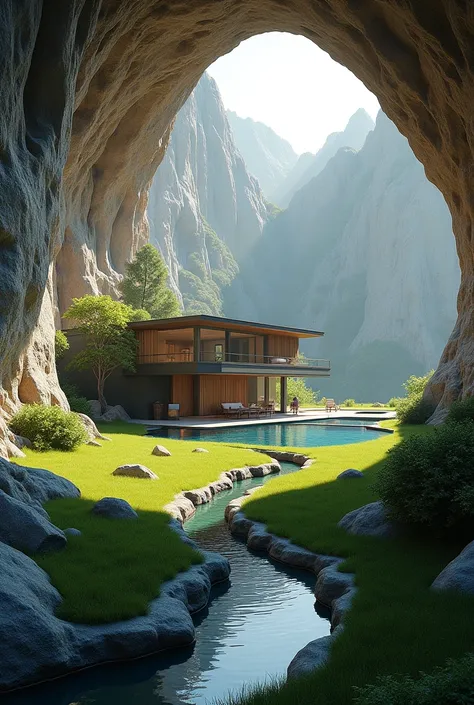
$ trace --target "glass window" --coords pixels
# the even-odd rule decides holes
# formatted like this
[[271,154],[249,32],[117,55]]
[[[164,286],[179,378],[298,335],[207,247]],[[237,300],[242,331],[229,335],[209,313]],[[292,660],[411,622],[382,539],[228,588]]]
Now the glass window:
[[215,344],[214,349],[215,357],[215,361],[218,362],[222,362],[224,359],[223,349],[223,345],[221,344]]

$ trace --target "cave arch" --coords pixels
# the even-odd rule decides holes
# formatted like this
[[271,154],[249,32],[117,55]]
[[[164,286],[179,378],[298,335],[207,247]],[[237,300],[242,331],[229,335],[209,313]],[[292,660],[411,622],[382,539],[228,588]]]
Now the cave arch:
[[[63,401],[53,368],[47,373],[45,356],[51,358],[51,326],[54,304],[54,285],[60,286],[62,306],[72,296],[91,291],[114,292],[120,271],[123,242],[133,251],[148,237],[145,215],[147,187],[163,156],[174,117],[208,65],[249,37],[272,30],[304,35],[349,69],[377,96],[384,111],[405,135],[431,181],[442,191],[451,211],[462,275],[456,327],[447,345],[429,391],[441,410],[457,397],[474,392],[472,328],[474,312],[473,183],[474,14],[468,2],[456,0],[169,0],[4,0],[0,52],[4,68],[0,88],[4,109],[0,118],[1,165],[0,178],[0,245],[2,249],[0,287],[0,387],[3,391],[0,407],[7,411],[16,406],[25,373],[30,380],[31,396],[43,401]],[[42,330],[43,352],[31,344]],[[51,262],[57,253],[56,273],[52,273]]]

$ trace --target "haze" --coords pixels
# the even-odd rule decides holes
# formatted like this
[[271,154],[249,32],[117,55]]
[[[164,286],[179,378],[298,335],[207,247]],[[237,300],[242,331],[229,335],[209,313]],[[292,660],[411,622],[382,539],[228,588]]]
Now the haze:
[[235,111],[242,117],[248,117],[267,124],[279,135],[289,141],[297,153],[308,151],[314,152],[321,147],[329,133],[343,130],[349,118],[361,106],[375,119],[379,106],[377,99],[351,72],[333,60],[328,54],[304,37],[283,33],[274,32],[256,36],[242,43],[230,53],[220,58],[208,68],[208,72],[217,82],[226,108]]

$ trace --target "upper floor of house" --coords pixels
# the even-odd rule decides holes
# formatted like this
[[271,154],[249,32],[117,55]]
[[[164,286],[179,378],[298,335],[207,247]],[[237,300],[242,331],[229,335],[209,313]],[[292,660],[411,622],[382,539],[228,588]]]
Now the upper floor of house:
[[330,360],[309,359],[299,354],[300,339],[321,337],[323,333],[318,331],[271,325],[205,315],[194,315],[174,318],[133,322],[128,325],[135,332],[138,342],[137,371],[158,374],[191,373],[215,373],[226,374],[231,373],[303,376],[327,376],[330,370]]

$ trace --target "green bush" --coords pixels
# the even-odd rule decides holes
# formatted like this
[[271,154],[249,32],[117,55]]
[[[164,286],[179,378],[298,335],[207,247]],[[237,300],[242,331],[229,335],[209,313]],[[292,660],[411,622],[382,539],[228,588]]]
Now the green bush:
[[62,358],[67,350],[70,348],[69,343],[67,338],[65,334],[60,330],[56,330],[55,335],[55,357],[56,361]]
[[396,408],[397,404],[400,402],[400,398],[393,397],[389,400],[388,405],[391,408]]
[[347,400],[343,401],[342,406],[347,407],[354,407],[356,402],[355,403],[355,399],[345,399]]
[[354,702],[358,705],[467,705],[474,702],[474,656],[470,654],[462,658],[449,660],[444,667],[439,667],[429,674],[421,673],[420,678],[416,679],[406,676],[397,677],[391,676],[380,677],[376,683],[362,688],[355,688],[356,694]]
[[53,449],[71,451],[87,440],[87,435],[83,425],[76,414],[68,412],[57,406],[34,405],[24,405],[20,411],[10,420],[10,428],[14,433],[28,438],[35,450],[44,451]]
[[396,408],[397,418],[401,424],[424,424],[435,410],[434,405],[424,399],[423,398],[423,392],[419,392],[397,400]]
[[474,397],[469,397],[465,399],[453,402],[449,410],[446,420],[447,423],[465,421],[467,420],[474,421]]
[[390,450],[377,478],[376,489],[391,518],[415,527],[428,529],[437,534],[456,534],[471,538],[474,527],[474,505],[471,500],[474,494],[474,425],[470,422],[447,424],[434,429],[433,433],[412,436]]
[[75,385],[69,382],[62,380],[60,380],[61,387],[69,403],[71,411],[84,414],[91,417],[91,409],[90,404],[86,397],[80,395],[79,391]]

